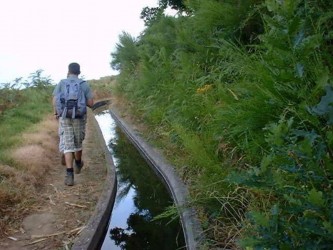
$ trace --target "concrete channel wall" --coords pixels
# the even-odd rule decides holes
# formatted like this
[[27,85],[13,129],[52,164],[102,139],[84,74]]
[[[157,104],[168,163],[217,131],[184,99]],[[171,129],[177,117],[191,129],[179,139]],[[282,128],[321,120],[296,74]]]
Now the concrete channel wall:
[[[111,214],[115,200],[116,196],[117,189],[117,185],[116,170],[110,153],[106,144],[101,130],[96,119],[94,119],[94,124],[98,131],[98,140],[102,146],[104,151],[106,163],[107,173],[106,179],[105,183],[104,188],[93,213],[88,222],[86,226],[81,233],[75,240],[71,250],[98,250],[103,242],[104,238],[107,233],[108,225]],[[108,101],[102,101],[95,104],[94,109],[94,113],[98,113],[98,111],[102,111],[108,108]]]
[[[167,163],[160,153],[150,145],[122,119],[116,109],[113,108],[109,110],[112,117],[133,144],[161,179],[171,194],[174,201],[178,209],[184,233],[187,250],[195,250],[200,249],[203,233],[200,225],[193,208],[189,207],[188,196],[189,198],[188,190],[175,171],[173,166]],[[88,222],[86,227],[75,241],[72,249],[79,250],[87,249],[92,250],[99,249],[101,242],[105,235],[105,230],[107,230],[107,225],[114,204],[116,193],[116,180],[115,169],[110,152],[109,152],[99,129],[101,137],[105,146],[105,152],[108,168],[108,173],[105,188],[100,198],[93,215]],[[107,109],[109,101],[102,101],[94,105],[99,110]],[[96,120],[96,127],[98,125]]]
[[194,250],[198,249],[202,240],[202,230],[193,208],[189,207],[188,199],[189,195],[188,190],[175,171],[174,167],[166,162],[166,161],[160,153],[150,145],[123,120],[121,118],[115,109],[111,109],[110,112],[115,121],[122,130],[139,151],[153,169],[162,179],[162,180],[171,194],[180,214],[180,218],[184,232],[185,239],[188,250]]

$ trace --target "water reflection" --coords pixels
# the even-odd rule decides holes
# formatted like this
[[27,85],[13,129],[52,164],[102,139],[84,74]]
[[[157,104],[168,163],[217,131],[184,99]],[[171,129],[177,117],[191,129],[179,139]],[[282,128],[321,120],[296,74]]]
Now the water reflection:
[[101,129],[105,129],[109,137],[105,137],[108,143],[108,147],[115,162],[118,181],[118,188],[117,195],[109,227],[109,234],[105,239],[102,249],[129,249],[127,250],[138,249],[185,249],[185,243],[181,225],[178,219],[170,223],[170,219],[165,219],[151,220],[156,216],[160,214],[169,206],[173,204],[173,202],[165,187],[136,149],[128,140],[119,128],[115,124],[109,113],[103,113],[112,121],[107,122],[102,118],[95,117],[100,122],[107,123],[108,126],[100,124]]

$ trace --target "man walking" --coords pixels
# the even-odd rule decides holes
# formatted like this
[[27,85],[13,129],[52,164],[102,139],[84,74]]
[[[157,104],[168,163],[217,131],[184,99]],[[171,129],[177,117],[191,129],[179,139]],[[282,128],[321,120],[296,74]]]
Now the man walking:
[[65,184],[69,186],[74,185],[74,176],[73,161],[75,161],[74,167],[76,174],[79,174],[83,166],[82,155],[82,143],[85,137],[86,113],[87,107],[92,107],[94,103],[92,92],[88,83],[78,77],[80,73],[80,65],[77,63],[71,63],[68,67],[68,77],[60,81],[55,88],[53,92],[53,101],[54,113],[59,120],[59,129],[60,143],[59,148],[63,151],[65,158],[66,169]]

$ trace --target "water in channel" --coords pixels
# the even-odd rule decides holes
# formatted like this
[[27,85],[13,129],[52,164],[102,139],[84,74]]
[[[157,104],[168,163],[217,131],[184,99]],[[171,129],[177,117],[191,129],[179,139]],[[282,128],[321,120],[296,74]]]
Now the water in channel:
[[104,138],[113,159],[116,168],[117,180],[117,194],[109,224],[108,230],[101,248],[102,250],[117,249],[137,250],[142,249],[156,249],[161,250],[186,249],[183,231],[179,219],[171,220],[170,218],[156,219],[155,217],[165,211],[165,209],[173,204],[173,200],[161,180],[150,167],[116,124],[108,111],[104,111],[95,116],[101,129]]

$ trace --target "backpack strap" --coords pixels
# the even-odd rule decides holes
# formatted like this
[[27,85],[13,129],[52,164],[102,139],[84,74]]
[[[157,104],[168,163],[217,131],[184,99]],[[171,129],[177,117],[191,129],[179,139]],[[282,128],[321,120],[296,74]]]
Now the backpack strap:
[[[60,91],[64,94],[62,95],[66,95],[67,86],[65,85],[67,85],[66,81],[62,80],[60,83]],[[66,117],[67,109],[66,104],[62,111],[61,117],[64,118]]]
[[[75,119],[76,109],[76,107],[73,107],[72,118],[73,119]],[[78,86],[79,84],[79,86],[84,82],[86,81],[80,81],[82,82],[79,82]],[[80,90],[82,93],[82,89],[80,86]],[[81,92],[80,94],[82,94]]]
[[76,110],[75,106],[74,108],[73,106],[72,119],[74,119],[75,118]]
[[62,116],[60,116],[64,119],[65,117],[66,119],[67,107],[65,107],[62,113]]

